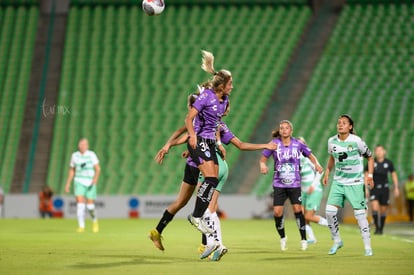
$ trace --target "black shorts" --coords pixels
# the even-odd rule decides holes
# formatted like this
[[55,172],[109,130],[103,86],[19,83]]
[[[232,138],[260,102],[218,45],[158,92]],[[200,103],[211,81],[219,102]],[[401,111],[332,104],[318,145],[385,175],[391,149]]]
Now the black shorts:
[[286,188],[274,187],[273,200],[273,206],[283,206],[288,197],[292,205],[295,204],[301,204],[302,199],[301,198],[301,189],[300,187],[296,188]]
[[370,190],[370,198],[369,196],[370,201],[378,201],[380,205],[384,205],[385,206],[389,205],[389,187],[387,186],[382,186],[382,188],[378,188],[374,187],[374,189]]
[[193,167],[189,165],[186,163],[184,174],[183,181],[184,182],[190,185],[197,185],[199,177],[200,171],[197,167]]
[[195,149],[191,148],[191,147],[187,141],[187,147],[189,151],[190,155],[192,159],[197,165],[198,166],[204,162],[205,161],[213,161],[218,166],[218,162],[217,157],[215,151],[215,140],[205,139],[197,136],[197,145]]

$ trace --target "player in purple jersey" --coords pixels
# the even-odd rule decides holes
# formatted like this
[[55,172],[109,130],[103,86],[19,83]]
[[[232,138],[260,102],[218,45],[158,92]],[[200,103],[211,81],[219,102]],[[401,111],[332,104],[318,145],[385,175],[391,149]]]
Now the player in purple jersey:
[[274,158],[274,173],[273,182],[274,196],[273,209],[276,228],[281,238],[280,242],[282,251],[287,250],[287,238],[285,234],[283,211],[286,199],[289,198],[292,205],[298,227],[301,237],[301,246],[302,250],[306,250],[307,246],[305,226],[305,220],[301,206],[301,188],[300,165],[300,156],[302,155],[309,158],[314,165],[316,169],[320,174],[323,170],[316,158],[308,147],[296,139],[292,137],[293,127],[292,123],[287,120],[282,120],[279,124],[279,128],[274,130],[272,134],[274,138],[272,141],[277,144],[277,149],[272,151],[270,150],[264,150],[263,155],[260,160],[260,171],[264,174],[268,174],[268,168],[266,162],[270,156]]
[[[186,163],[185,175],[177,198],[174,202],[167,207],[156,228],[151,230],[149,237],[157,248],[164,251],[161,238],[161,234],[170,221],[174,218],[175,214],[187,204],[196,187],[196,183],[198,180],[199,171],[192,159],[189,156]],[[232,133],[224,122],[220,122],[218,126],[221,140],[225,145],[231,143],[241,150],[260,150],[266,148],[270,150],[275,149],[275,143],[263,144],[254,144],[242,142]],[[188,137],[183,134],[187,131],[185,125],[176,130],[168,140],[166,144],[160,149],[155,158],[157,163],[162,164],[164,158],[171,147],[177,145],[185,143]],[[209,208],[214,220],[214,213],[216,209],[219,193],[216,189],[210,203]],[[195,97],[190,96],[189,102],[190,106]],[[229,106],[226,112],[226,114],[229,110]],[[217,229],[214,231],[222,231]]]
[[218,162],[215,152],[217,124],[223,115],[227,106],[228,96],[233,89],[231,72],[225,70],[215,71],[214,66],[214,57],[210,52],[202,51],[203,56],[202,61],[202,69],[207,72],[213,75],[213,77],[208,88],[199,95],[186,116],[185,123],[188,133],[187,147],[190,155],[193,160],[197,165],[204,177],[204,181],[201,185],[197,193],[196,203],[193,213],[188,216],[188,220],[202,233],[212,233],[203,220],[202,217],[210,202],[213,193],[218,184]]

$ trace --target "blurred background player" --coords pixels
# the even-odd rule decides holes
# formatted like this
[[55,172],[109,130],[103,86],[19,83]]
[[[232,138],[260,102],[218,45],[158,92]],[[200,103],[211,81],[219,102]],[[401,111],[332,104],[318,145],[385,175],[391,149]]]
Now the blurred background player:
[[39,213],[42,218],[48,217],[51,218],[53,217],[53,204],[52,200],[53,192],[49,186],[44,186],[40,192],[38,193],[39,201]]
[[265,149],[260,160],[260,172],[264,174],[268,174],[268,168],[265,163],[271,155],[274,160],[274,166],[273,187],[274,191],[273,210],[274,218],[277,231],[280,237],[281,251],[287,250],[287,238],[285,234],[283,211],[285,201],[289,198],[294,212],[301,238],[301,250],[307,250],[307,244],[305,226],[305,219],[302,211],[301,198],[300,156],[303,154],[306,157],[314,164],[316,170],[320,173],[324,170],[319,164],[309,148],[304,144],[292,137],[293,130],[293,126],[291,122],[287,120],[282,120],[279,124],[279,128],[272,131],[273,141],[277,146],[277,150],[269,150]]
[[76,197],[77,204],[78,232],[84,232],[85,228],[85,207],[92,218],[93,224],[92,231],[96,233],[99,229],[97,217],[95,211],[95,206],[94,202],[97,196],[97,187],[96,187],[101,170],[98,159],[95,153],[89,149],[89,144],[87,138],[82,138],[78,144],[79,151],[74,152],[71,157],[69,173],[66,183],[65,190],[68,194],[70,191],[70,186],[73,179],[74,183],[74,193]]
[[410,222],[413,222],[414,208],[414,174],[410,174],[407,181],[405,184],[404,188],[405,192],[405,196],[407,203],[407,207],[409,215],[409,218]]
[[326,211],[326,216],[334,243],[328,253],[330,255],[334,255],[343,245],[339,232],[339,224],[337,215],[339,207],[343,208],[345,200],[348,200],[354,210],[354,214],[359,226],[365,249],[365,256],[373,256],[371,245],[369,226],[367,218],[367,210],[365,194],[363,161],[362,156],[368,159],[368,172],[366,184],[372,189],[373,183],[373,178],[374,160],[371,152],[364,141],[359,137],[354,134],[354,122],[349,115],[341,115],[337,122],[337,134],[328,140],[328,149],[329,157],[327,166],[323,180],[323,184],[327,185],[330,172],[334,169],[334,176],[327,202]]
[[[302,197],[302,205],[305,218],[306,226],[306,232],[308,236],[307,241],[309,243],[316,243],[316,238],[312,228],[309,222],[314,222],[319,224],[323,226],[328,226],[327,220],[323,217],[315,214],[319,209],[320,205],[323,195],[323,191],[321,181],[321,174],[316,171],[315,167],[308,157],[307,158],[302,155],[300,157],[300,169]],[[308,145],[303,137],[298,137],[298,141],[306,145]]]
[[[374,168],[373,177],[374,185],[373,189],[369,190],[369,199],[371,203],[371,207],[373,220],[375,225],[375,234],[379,235],[383,234],[383,230],[385,223],[389,202],[389,182],[388,177],[390,173],[392,178],[394,189],[394,197],[398,198],[399,194],[398,177],[396,172],[392,161],[386,158],[386,152],[385,148],[381,145],[377,145],[375,149]],[[369,172],[365,172],[365,176],[367,176]],[[366,166],[365,170],[369,169]]]

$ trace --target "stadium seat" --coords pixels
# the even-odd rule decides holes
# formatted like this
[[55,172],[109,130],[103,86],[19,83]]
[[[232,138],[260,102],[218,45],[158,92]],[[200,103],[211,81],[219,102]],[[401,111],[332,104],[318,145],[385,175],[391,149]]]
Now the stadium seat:
[[[216,69],[226,68],[232,71],[235,86],[231,99],[233,110],[227,119],[231,124],[231,130],[242,140],[247,141],[260,117],[262,111],[278,82],[303,29],[311,14],[309,7],[301,5],[170,5],[168,11],[157,17],[147,17],[138,5],[89,5],[80,0],[71,2],[65,46],[62,77],[59,94],[59,105],[71,106],[72,114],[69,118],[56,118],[49,171],[47,181],[58,193],[63,191],[59,184],[67,174],[51,170],[66,167],[70,153],[76,149],[77,140],[82,136],[90,138],[91,147],[101,160],[103,172],[99,191],[106,194],[168,194],[177,192],[183,175],[184,162],[180,155],[186,147],[173,148],[162,167],[155,163],[153,158],[172,132],[184,124],[188,95],[196,90],[196,84],[206,81],[210,76],[200,69],[201,49],[211,50],[216,56]],[[227,161],[230,167],[237,161],[239,151],[229,145]],[[256,41],[268,46],[258,47]],[[63,133],[56,133],[58,128]]]
[[31,67],[31,63],[33,52],[33,47],[35,40],[39,9],[33,5],[36,1],[17,1],[11,5],[0,5],[0,53],[0,93],[0,158],[5,161],[0,161],[0,183],[7,194],[9,191],[15,166],[16,155],[18,149],[23,118]]

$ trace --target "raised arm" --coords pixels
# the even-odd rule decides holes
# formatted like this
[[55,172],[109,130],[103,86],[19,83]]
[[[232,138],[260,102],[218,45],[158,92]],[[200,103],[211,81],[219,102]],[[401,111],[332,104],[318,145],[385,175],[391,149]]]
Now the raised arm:
[[321,174],[323,171],[323,169],[319,163],[316,157],[311,153],[308,157],[310,159],[314,166],[317,172],[319,172]]
[[185,125],[177,129],[169,138],[163,147],[159,150],[154,159],[157,163],[162,164],[163,160],[165,156],[169,151],[169,149],[173,146],[184,143],[187,139],[186,135],[185,137],[181,135],[187,131],[187,129]]
[[240,150],[252,151],[253,150],[262,150],[264,149],[273,150],[277,149],[277,145],[275,143],[271,142],[270,142],[266,144],[258,144],[248,143],[240,141],[240,139],[236,137],[235,137],[231,139],[231,143]]

